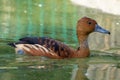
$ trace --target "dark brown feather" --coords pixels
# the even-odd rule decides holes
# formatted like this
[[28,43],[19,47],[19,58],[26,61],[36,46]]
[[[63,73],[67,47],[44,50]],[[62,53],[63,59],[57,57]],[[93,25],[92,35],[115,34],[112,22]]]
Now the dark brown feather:
[[[45,37],[24,37],[26,38],[21,38],[19,42],[13,43],[11,44],[13,44],[12,47],[14,45],[15,46],[19,44],[27,44],[29,45],[24,45],[25,47],[30,49],[30,51],[24,51],[27,52],[27,53],[32,55],[35,56],[39,55],[40,57],[40,55],[47,56],[48,56],[48,52],[47,54],[45,54],[42,53],[41,50],[35,50],[36,49],[32,48],[32,45],[34,45],[34,47],[39,48],[39,46],[38,45],[40,45],[44,47],[50,52],[56,55],[57,56],[62,57],[60,58],[64,58],[68,57],[73,54],[74,51],[75,50],[69,47],[63,43],[59,41],[55,40],[51,38]],[[43,51],[44,51],[44,53],[45,53],[44,48],[43,50],[41,47],[42,50]],[[35,44],[39,44],[37,45]]]
[[64,57],[69,57],[70,53],[71,55],[73,51],[74,50],[68,47],[68,46],[61,42],[50,38],[39,38],[40,43],[38,44],[43,45],[45,46],[43,47],[46,47],[49,51],[49,49],[53,51],[53,52],[59,56]]

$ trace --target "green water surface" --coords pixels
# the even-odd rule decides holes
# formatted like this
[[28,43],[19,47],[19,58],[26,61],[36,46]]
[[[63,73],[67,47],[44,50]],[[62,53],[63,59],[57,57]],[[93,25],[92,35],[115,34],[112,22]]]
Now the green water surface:
[[[120,50],[120,39],[119,35],[120,29],[120,16],[118,15],[107,14],[101,11],[102,10],[93,9],[86,7],[73,4],[70,0],[0,0],[0,80],[120,80],[120,56],[118,55]],[[61,41],[75,48],[79,46],[78,41],[76,35],[76,24],[78,20],[85,16],[95,19],[98,23],[100,25],[111,32],[110,36],[97,33],[94,33],[90,35],[89,41],[90,49],[95,51],[91,51],[91,56],[87,58],[82,59],[76,58],[78,59],[64,59],[60,60],[56,59],[47,59],[42,57],[42,58],[38,56],[36,58],[35,56],[19,55],[15,54],[14,49],[7,45],[8,42],[16,41],[20,38],[27,36],[45,36],[53,38]],[[102,50],[106,52],[97,51]]]
[[[92,55],[88,58],[80,59],[79,58],[75,59],[61,59],[63,60],[55,59],[48,59],[41,57],[37,56],[36,58],[35,56],[21,55],[15,54],[14,49],[6,45],[6,41],[5,43],[1,43],[0,48],[0,80],[99,80],[119,80],[119,76],[120,66],[120,58],[117,56],[113,56],[109,55],[105,56],[96,55]],[[101,52],[96,52],[92,51],[91,53],[93,54],[95,53],[97,54]],[[113,79],[111,79],[111,76],[113,76]],[[115,75],[116,74],[118,75]]]

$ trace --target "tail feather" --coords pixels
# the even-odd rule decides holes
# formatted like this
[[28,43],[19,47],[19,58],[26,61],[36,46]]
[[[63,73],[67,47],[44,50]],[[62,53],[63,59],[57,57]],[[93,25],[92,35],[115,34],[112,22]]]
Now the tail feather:
[[8,43],[7,45],[11,46],[16,48],[16,47],[15,43]]
[[16,42],[12,42],[7,44],[10,46],[16,48],[16,45],[19,44],[27,44],[27,42],[23,41],[20,41]]

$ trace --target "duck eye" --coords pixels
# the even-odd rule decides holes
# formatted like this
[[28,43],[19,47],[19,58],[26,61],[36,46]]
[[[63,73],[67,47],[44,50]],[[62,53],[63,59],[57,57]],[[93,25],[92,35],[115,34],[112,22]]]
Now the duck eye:
[[88,22],[88,24],[91,24],[91,22]]

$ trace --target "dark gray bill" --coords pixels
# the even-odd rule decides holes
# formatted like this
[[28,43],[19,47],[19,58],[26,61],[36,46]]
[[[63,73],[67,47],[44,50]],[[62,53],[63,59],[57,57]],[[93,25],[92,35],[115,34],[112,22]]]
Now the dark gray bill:
[[110,32],[109,31],[104,29],[97,24],[95,26],[95,30],[93,31],[98,32],[106,34],[110,34]]

